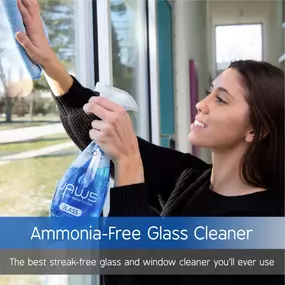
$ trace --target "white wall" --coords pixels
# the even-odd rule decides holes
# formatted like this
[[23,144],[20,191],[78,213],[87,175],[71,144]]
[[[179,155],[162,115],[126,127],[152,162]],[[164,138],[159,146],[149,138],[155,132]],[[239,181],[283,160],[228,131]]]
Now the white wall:
[[233,24],[263,23],[263,56],[265,61],[269,61],[273,64],[278,65],[278,58],[280,54],[281,38],[281,31],[276,29],[277,25],[277,14],[276,3],[281,1],[279,0],[264,0],[252,1],[230,0],[225,1],[211,0],[209,3],[210,16],[209,21],[209,39],[211,44],[208,50],[209,54],[208,58],[212,68],[212,76],[215,76],[215,56],[213,51],[215,51],[215,43],[214,38],[216,25]]
[[[276,51],[280,58],[285,52],[285,27],[282,27],[283,21],[283,10],[282,12],[283,7],[282,2],[279,0],[275,0],[276,2],[276,9],[275,7],[276,19],[275,21],[276,25],[275,33],[276,45]],[[284,62],[282,66],[280,63],[280,67],[283,67],[284,70]]]
[[[188,63],[189,59],[193,59],[197,61],[198,65],[199,81],[199,94],[202,98],[204,91],[208,88],[209,82],[209,70],[207,60],[207,1],[196,1],[178,0],[174,2],[173,8],[174,22],[173,20],[174,42],[174,66],[175,101],[176,123],[176,141],[177,149],[186,152],[191,152],[191,146],[187,139],[188,134],[190,130],[190,109],[189,86],[189,78]],[[208,157],[203,153],[201,158],[207,160]]]

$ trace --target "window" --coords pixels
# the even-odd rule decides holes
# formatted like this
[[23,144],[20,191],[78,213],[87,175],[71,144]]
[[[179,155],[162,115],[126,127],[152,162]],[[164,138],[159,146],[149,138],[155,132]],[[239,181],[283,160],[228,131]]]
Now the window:
[[130,0],[110,0],[111,39],[112,45],[112,55],[113,85],[128,92],[135,99],[138,104],[139,109],[139,113],[133,112],[129,113],[132,119],[136,133],[143,137],[147,138],[148,134],[148,126],[146,123],[146,117],[148,117],[147,104],[147,60],[146,37],[146,14],[144,1]]
[[[48,216],[50,204],[57,182],[78,155],[80,151],[68,137],[60,121],[57,110],[44,76],[39,81],[31,81],[20,59],[15,43],[2,10],[0,0],[0,27],[2,32],[0,36],[0,171],[6,175],[0,175],[0,216]],[[108,54],[108,59],[112,64],[112,81],[116,87],[123,89],[130,93],[138,103],[139,111],[130,113],[137,134],[147,139],[149,134],[147,46],[146,17],[146,1],[128,0],[112,0],[106,1],[84,0],[38,0],[43,18],[46,24],[52,46],[61,61],[69,72],[74,75],[86,86],[92,88],[95,81],[93,59],[97,60],[96,55],[92,52],[93,44],[101,51],[102,42],[106,41],[112,48],[112,53]],[[97,276],[76,275],[66,276],[49,276],[47,281],[46,276],[0,276],[0,285],[44,285],[73,285],[94,284],[99,280]],[[106,19],[111,25],[111,38],[107,37],[106,25],[99,34],[92,39],[92,32],[92,18],[92,4],[96,6],[97,16],[108,15]],[[100,69],[101,81],[107,82],[101,65]],[[104,59],[100,54],[99,58]],[[109,69],[109,65],[104,66]]]
[[[21,61],[13,38],[14,36],[10,31],[1,4],[0,7],[0,25],[1,29],[0,42],[0,172],[6,175],[0,175],[0,216],[49,216],[49,206],[57,182],[78,154],[78,149],[68,137],[59,119],[55,103],[51,97],[49,89],[43,76],[39,81],[31,81]],[[38,0],[44,20],[48,30],[51,43],[53,48],[61,61],[70,73],[76,75],[75,64],[76,59],[75,46],[74,13],[74,0]],[[33,284],[37,285],[44,284],[45,276],[14,276],[0,276],[0,285]],[[64,276],[56,278],[63,285]],[[52,284],[57,284],[55,280]]]
[[233,25],[217,26],[216,29],[216,69],[217,73],[219,73],[228,67],[231,61],[242,59],[262,60],[262,55],[263,51],[262,46],[262,24],[250,24],[248,25]]

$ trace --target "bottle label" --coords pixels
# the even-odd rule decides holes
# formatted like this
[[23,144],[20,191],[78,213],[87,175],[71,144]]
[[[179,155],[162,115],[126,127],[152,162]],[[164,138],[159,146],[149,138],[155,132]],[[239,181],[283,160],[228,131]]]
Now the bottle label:
[[[66,172],[58,184],[54,195],[51,207],[51,214],[54,216],[82,216],[86,215],[91,216],[99,216],[103,208],[108,190],[110,170],[110,161],[102,151],[96,145],[91,152],[89,147],[87,148],[89,154],[87,156],[83,151],[76,160],[76,164],[72,164],[70,168]],[[85,160],[83,162],[83,156]]]
[[74,216],[80,217],[82,214],[82,210],[72,206],[65,203],[61,203],[59,208],[64,212],[65,212]]

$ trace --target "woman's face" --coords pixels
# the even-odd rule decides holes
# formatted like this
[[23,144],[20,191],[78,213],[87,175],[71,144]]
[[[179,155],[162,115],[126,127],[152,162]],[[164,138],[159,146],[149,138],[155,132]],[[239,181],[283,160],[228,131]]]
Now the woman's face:
[[214,80],[210,90],[209,91],[209,95],[197,104],[196,107],[198,111],[195,122],[191,123],[191,130],[188,136],[190,143],[197,146],[220,150],[232,148],[242,143],[244,144],[250,130],[249,117],[249,107],[245,99],[246,91],[242,85],[242,76],[234,69],[227,69],[218,77]]

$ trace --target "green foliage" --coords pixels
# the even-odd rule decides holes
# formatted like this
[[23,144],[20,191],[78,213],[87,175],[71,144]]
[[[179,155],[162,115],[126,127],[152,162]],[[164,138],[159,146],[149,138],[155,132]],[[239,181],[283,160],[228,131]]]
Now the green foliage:
[[49,87],[45,78],[43,74],[39,80],[35,80],[33,83],[34,85],[34,89],[39,90],[49,90]]

